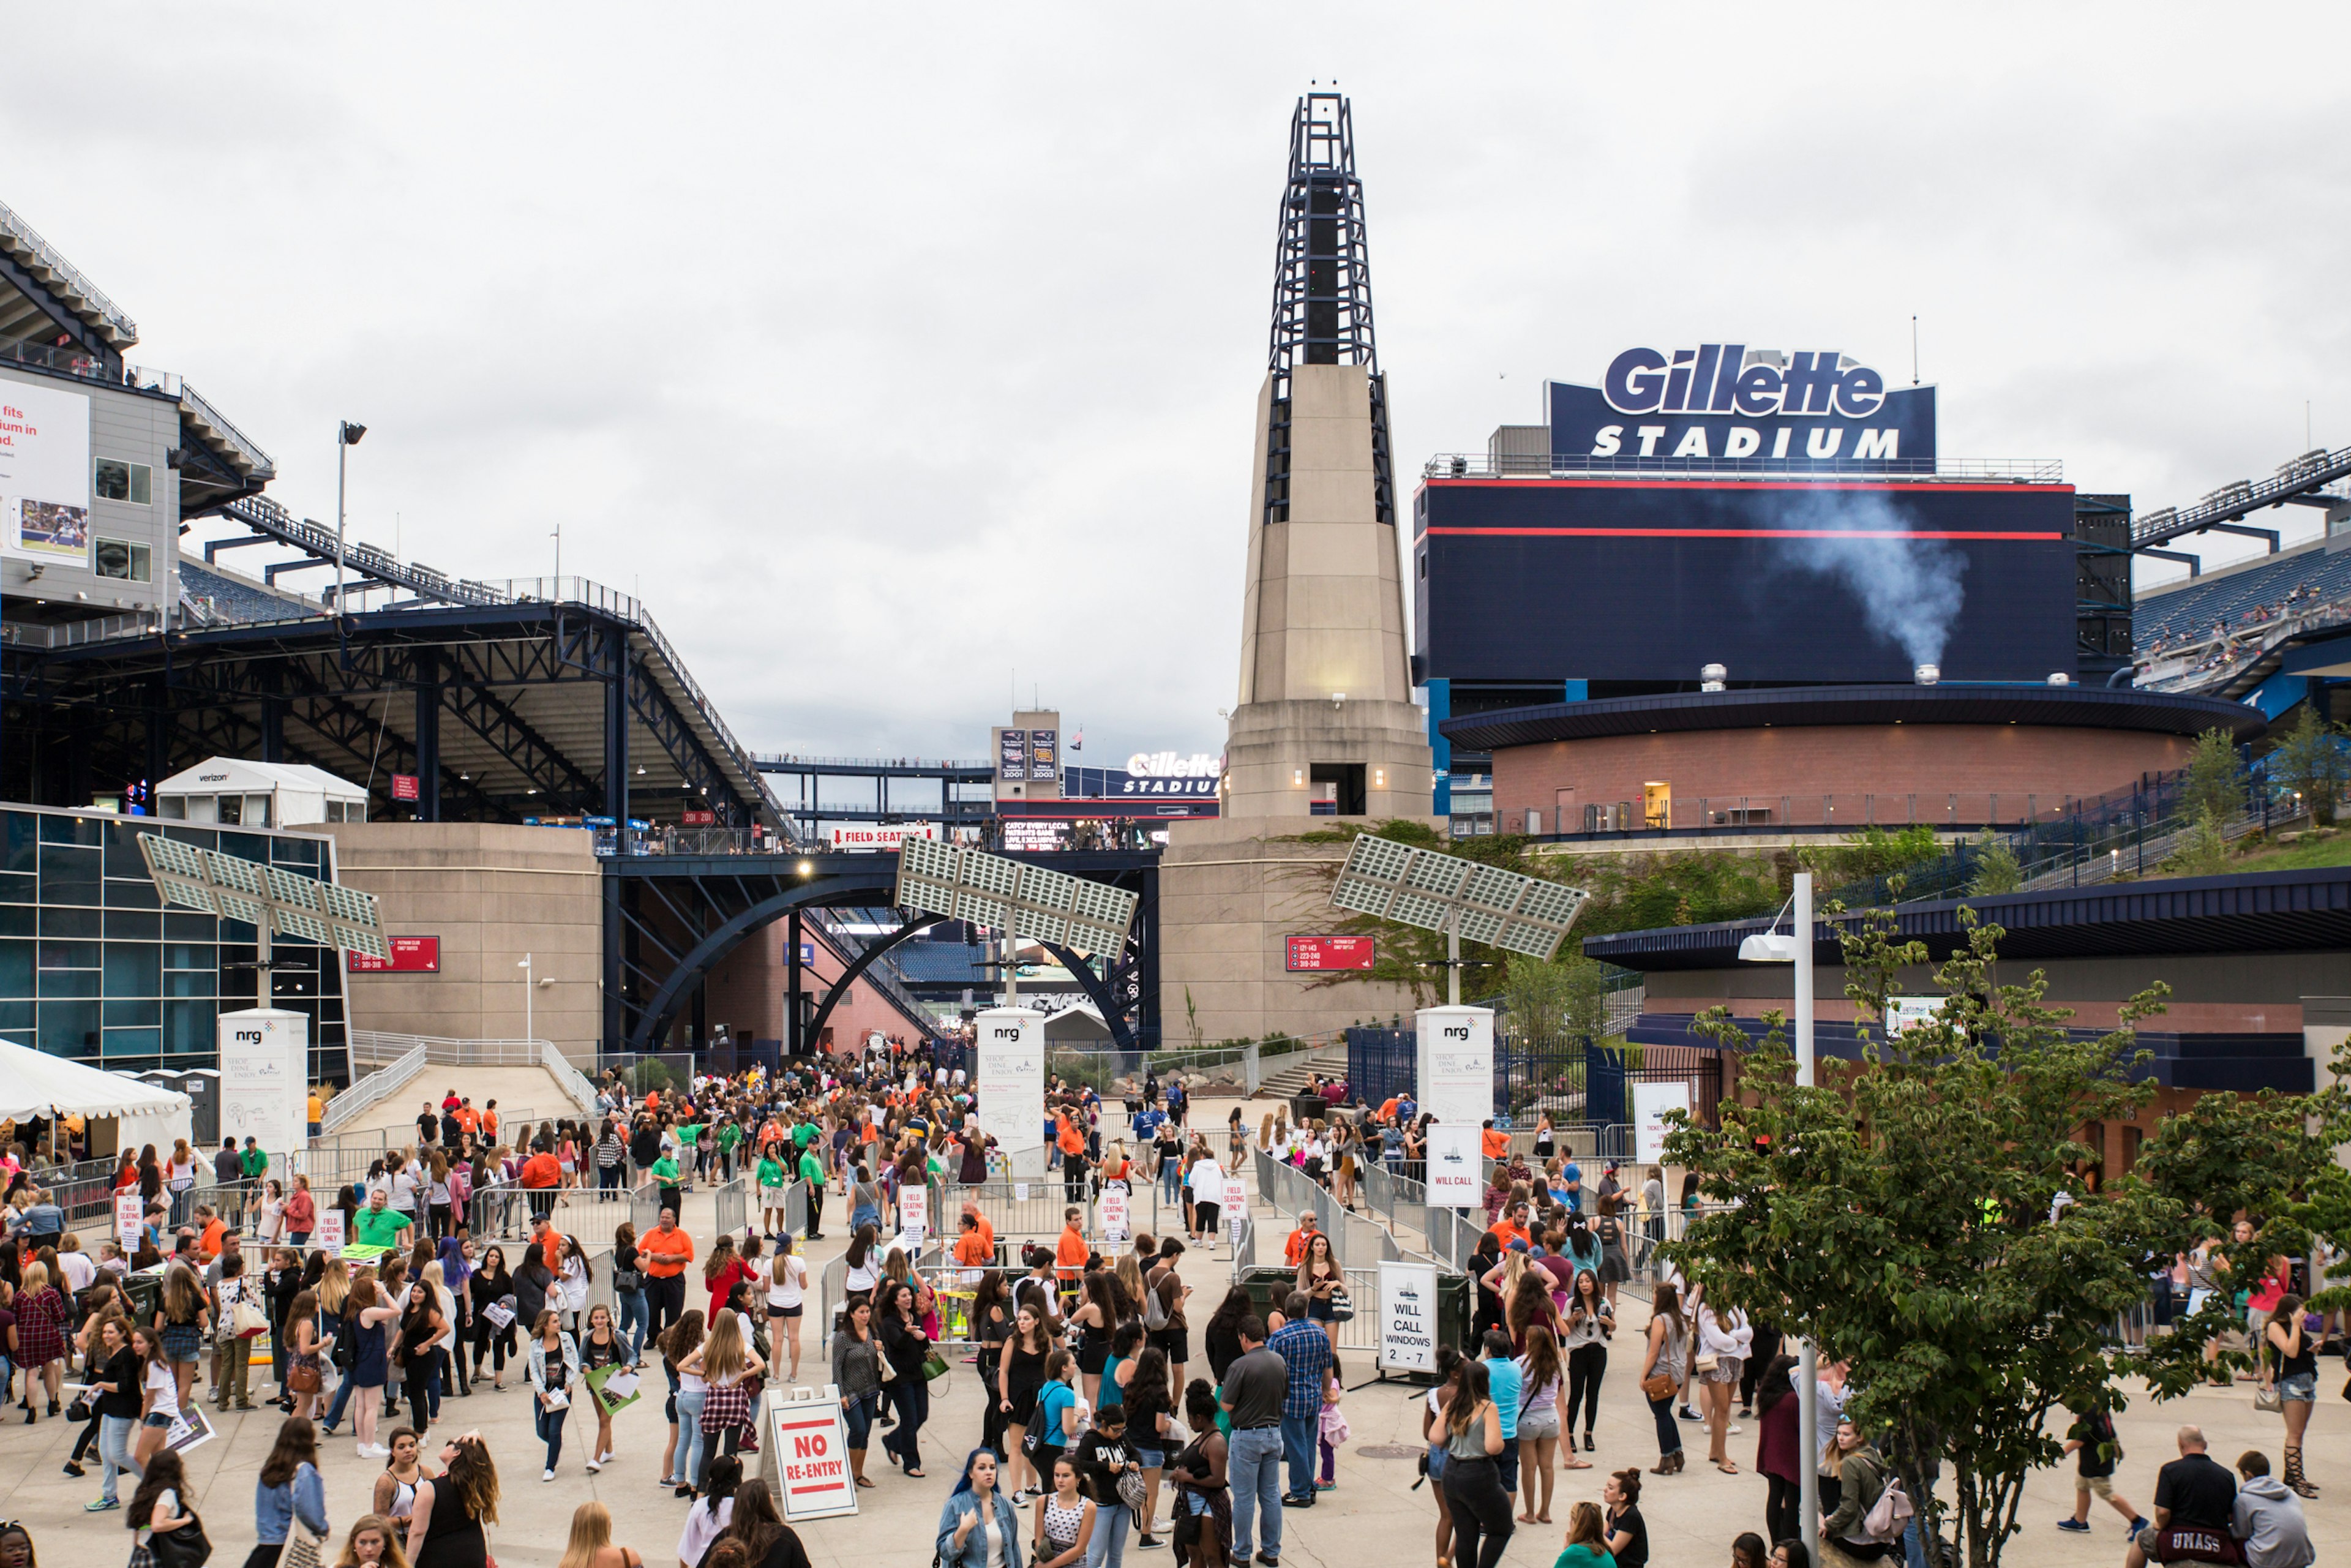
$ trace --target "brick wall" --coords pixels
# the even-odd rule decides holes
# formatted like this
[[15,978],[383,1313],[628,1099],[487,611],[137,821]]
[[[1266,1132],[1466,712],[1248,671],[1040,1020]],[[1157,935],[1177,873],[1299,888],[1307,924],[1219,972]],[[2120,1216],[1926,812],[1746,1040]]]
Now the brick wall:
[[1902,822],[1915,795],[1918,821],[1943,821],[1955,793],[1959,822],[2021,820],[2030,795],[2043,812],[2069,795],[2095,796],[2130,784],[2143,773],[2183,767],[2194,743],[2186,737],[2124,731],[2018,726],[1889,725],[1750,728],[1613,737],[1504,748],[1494,753],[1494,802],[1501,821],[1520,824],[1532,808],[1556,831],[1558,808],[1572,808],[1567,831],[1582,831],[1581,807],[1625,801],[1639,809],[1646,785],[1657,780],[1670,785],[1677,827],[1693,802],[1705,798],[1720,809],[1747,801],[1782,821],[1781,800],[1790,797],[1795,822],[1818,821],[1824,793],[1837,797],[1837,820],[1862,821],[1849,802],[1876,796],[1875,821]]

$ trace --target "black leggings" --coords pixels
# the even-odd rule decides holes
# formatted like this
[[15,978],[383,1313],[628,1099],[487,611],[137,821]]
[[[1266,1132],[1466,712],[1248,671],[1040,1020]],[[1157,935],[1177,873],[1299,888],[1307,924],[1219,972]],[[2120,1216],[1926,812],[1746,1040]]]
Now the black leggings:
[[513,1322],[501,1329],[486,1315],[476,1315],[474,1327],[472,1362],[476,1370],[485,1355],[495,1351],[494,1377],[501,1377],[509,1354],[515,1351],[516,1342]]
[[1767,1472],[1768,1492],[1766,1507],[1767,1540],[1776,1542],[1801,1535],[1801,1489],[1798,1483]]
[[1599,1393],[1607,1363],[1607,1346],[1595,1343],[1578,1346],[1569,1353],[1567,1401],[1561,1416],[1562,1438],[1572,1437],[1579,1406],[1583,1409],[1583,1429],[1591,1432],[1596,1421]]
[[1490,1458],[1468,1458],[1450,1457],[1444,1466],[1443,1483],[1455,1537],[1452,1561],[1460,1568],[1496,1568],[1516,1528],[1510,1497],[1501,1488],[1499,1469]]

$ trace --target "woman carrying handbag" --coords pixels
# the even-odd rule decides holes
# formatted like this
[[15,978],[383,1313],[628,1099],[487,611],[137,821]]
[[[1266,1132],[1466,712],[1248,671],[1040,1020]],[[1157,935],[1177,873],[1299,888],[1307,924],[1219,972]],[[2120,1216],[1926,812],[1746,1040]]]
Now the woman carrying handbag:
[[323,1483],[319,1469],[316,1430],[308,1418],[296,1416],[284,1419],[274,1445],[260,1471],[255,1492],[256,1543],[247,1557],[245,1568],[319,1568],[322,1545],[329,1530]]

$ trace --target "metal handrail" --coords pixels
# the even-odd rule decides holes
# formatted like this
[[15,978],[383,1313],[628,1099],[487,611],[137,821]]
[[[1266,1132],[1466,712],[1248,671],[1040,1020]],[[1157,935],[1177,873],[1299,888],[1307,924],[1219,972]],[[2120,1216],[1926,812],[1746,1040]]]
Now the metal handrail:
[[183,406],[246,454],[258,476],[265,479],[276,476],[274,459],[252,439],[183,379],[174,378],[178,382],[178,393]]
[[[427,1046],[418,1042],[377,1071],[371,1073],[334,1098],[326,1107],[319,1122],[322,1134],[336,1131],[417,1076],[427,1063]],[[353,1031],[355,1062],[357,1032]]]
[[2020,483],[2055,484],[2063,481],[2064,463],[2048,459],[1831,459],[1696,457],[1537,454],[1442,453],[1431,456],[1424,465],[1424,478],[1519,478],[1604,475],[1671,476],[1697,474],[1723,478],[1849,477],[1865,476],[1923,481],[1993,479]]
[[140,334],[136,323],[110,298],[12,209],[0,203],[0,234],[15,239],[29,259],[28,270],[38,277],[45,270],[64,282],[116,330],[121,345],[136,342]]

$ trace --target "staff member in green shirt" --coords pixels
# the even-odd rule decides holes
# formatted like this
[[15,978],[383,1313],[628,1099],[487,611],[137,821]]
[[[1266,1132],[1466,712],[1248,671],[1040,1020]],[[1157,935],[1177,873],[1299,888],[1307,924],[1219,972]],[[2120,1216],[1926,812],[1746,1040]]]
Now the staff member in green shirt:
[[737,1122],[731,1117],[718,1127],[716,1137],[719,1154],[721,1180],[732,1180],[735,1169],[735,1152],[743,1138],[743,1129]]
[[780,1140],[770,1142],[762,1151],[756,1168],[756,1180],[759,1194],[762,1233],[773,1238],[788,1230],[785,1207],[787,1175],[785,1166],[779,1158]]
[[826,1185],[826,1177],[822,1163],[813,1146],[803,1147],[799,1161],[799,1174],[806,1188],[807,1214],[805,1239],[811,1241],[823,1239],[820,1228],[821,1211]]
[[676,1211],[683,1207],[680,1187],[680,1168],[674,1153],[665,1147],[650,1168],[651,1178],[658,1186],[659,1207]]
[[370,1194],[369,1207],[355,1215],[353,1241],[360,1246],[390,1248],[398,1250],[402,1247],[402,1231],[413,1228],[415,1221],[412,1214],[388,1207],[386,1192],[379,1187]]

